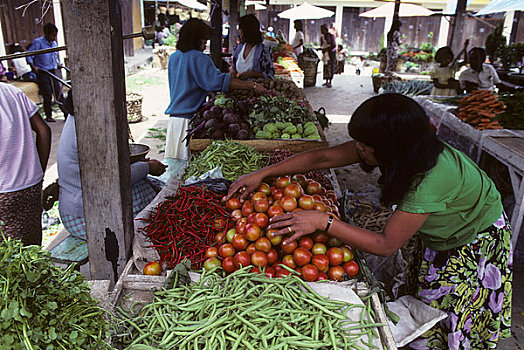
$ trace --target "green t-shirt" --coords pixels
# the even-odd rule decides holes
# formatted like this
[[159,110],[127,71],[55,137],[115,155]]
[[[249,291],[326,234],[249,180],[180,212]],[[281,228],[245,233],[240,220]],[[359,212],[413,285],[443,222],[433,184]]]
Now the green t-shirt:
[[403,211],[411,213],[430,213],[427,219],[419,230],[421,237],[429,248],[437,250],[446,250],[464,245],[473,241],[477,233],[489,227],[499,218],[503,210],[500,195],[491,179],[470,158],[445,143],[444,151],[440,154],[436,165],[430,169],[416,188],[406,193],[398,208]]

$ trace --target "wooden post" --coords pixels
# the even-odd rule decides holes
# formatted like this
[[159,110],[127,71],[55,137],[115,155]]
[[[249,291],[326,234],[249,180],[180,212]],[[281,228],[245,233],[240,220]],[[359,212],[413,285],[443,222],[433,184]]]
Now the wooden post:
[[236,38],[238,34],[237,26],[239,21],[239,0],[230,0],[229,3],[229,53],[233,54],[233,49],[236,43]]
[[213,11],[211,19],[211,26],[213,30],[210,47],[211,57],[217,68],[220,69],[221,64],[222,42],[222,0],[214,0],[214,4],[211,5]]
[[89,256],[91,279],[109,279],[114,284],[130,256],[133,234],[132,201],[131,196],[129,153],[125,93],[125,82],[122,31],[122,16],[120,0],[95,0],[85,1],[63,0],[65,26],[68,40],[68,51],[74,95],[78,149]]
[[467,2],[466,0],[457,0],[457,6],[454,20],[451,34],[449,46],[451,47],[453,52],[458,53],[461,49],[463,44],[462,40],[465,17]]
[[[122,34],[126,35],[133,33],[133,7],[132,0],[121,0],[122,18]],[[133,40],[125,40],[123,43],[124,54],[129,57],[134,55],[134,45]]]

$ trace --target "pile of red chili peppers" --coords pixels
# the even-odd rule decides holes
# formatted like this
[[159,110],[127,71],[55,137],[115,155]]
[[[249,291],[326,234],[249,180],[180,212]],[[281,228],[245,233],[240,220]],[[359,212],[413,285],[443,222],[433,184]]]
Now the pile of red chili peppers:
[[142,233],[147,236],[152,243],[151,247],[155,247],[160,256],[160,263],[171,269],[185,258],[190,260],[193,268],[200,268],[205,258],[205,253],[208,248],[216,244],[216,233],[226,231],[231,225],[228,211],[221,203],[222,195],[213,192],[204,187],[188,186],[190,187],[180,187],[174,195],[166,197],[165,201],[159,204],[156,209],[152,211],[148,219],[143,219],[149,223],[142,229]]

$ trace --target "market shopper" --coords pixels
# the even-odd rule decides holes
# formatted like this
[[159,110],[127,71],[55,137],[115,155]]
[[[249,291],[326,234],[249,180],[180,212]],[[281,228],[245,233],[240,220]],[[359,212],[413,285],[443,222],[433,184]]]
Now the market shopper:
[[[50,52],[52,53],[41,54],[33,56],[27,57],[27,61],[37,76],[37,82],[39,86],[40,93],[43,97],[44,113],[45,113],[47,122],[56,122],[52,115],[52,98],[55,97],[55,100],[61,102],[63,99],[61,86],[59,82],[51,77],[48,73],[61,77],[60,68],[62,67],[59,61],[57,52]],[[44,36],[35,39],[27,51],[33,51],[57,47],[56,39],[58,31],[57,27],[53,23],[48,23],[43,26]]]
[[271,52],[271,48],[263,45],[263,37],[260,28],[260,24],[256,16],[249,14],[240,18],[239,23],[239,33],[241,37],[241,44],[237,46],[233,53],[233,64],[231,68],[231,73],[233,77],[244,80],[249,79],[268,78],[273,79],[275,74]]
[[177,43],[177,51],[170,56],[168,66],[168,73],[171,101],[165,113],[170,115],[167,131],[165,157],[170,158],[188,159],[189,155],[188,148],[184,140],[189,126],[189,120],[204,102],[209,92],[222,91],[224,92],[233,89],[253,90],[259,94],[267,92],[260,84],[249,81],[244,81],[233,78],[227,73],[221,73],[215,66],[210,58],[203,53],[207,42],[211,37],[212,29],[200,19],[190,19],[182,26]]
[[[0,231],[8,236],[19,239],[26,245],[40,245],[42,240],[42,231],[41,220],[43,208],[42,203],[42,180],[48,161],[51,145],[51,130],[41,117],[35,104],[20,89],[8,84],[0,83]],[[33,137],[33,131],[36,132],[36,141]]]
[[[86,239],[85,221],[82,198],[82,193],[78,152],[74,111],[72,96],[72,92],[70,91],[64,103],[68,116],[63,127],[59,143],[57,154],[58,181],[59,187],[59,211],[61,220],[64,226],[69,233],[74,236],[81,239]],[[147,175],[160,176],[166,171],[167,166],[156,160],[147,160],[132,163],[130,167],[131,179],[131,191],[133,203],[133,216],[135,216],[153,200],[157,193],[155,189],[147,178]]]
[[342,74],[344,71],[345,66],[347,58],[348,58],[348,50],[342,46],[340,43],[337,47],[337,63],[336,74]]
[[[459,83],[455,78],[455,75],[459,68],[467,63],[468,59],[467,51],[467,47],[469,43],[469,40],[465,40],[463,49],[455,57],[450,46],[446,46],[439,48],[435,54],[435,61],[440,64],[440,65],[431,71],[431,76],[434,86],[431,92],[431,95],[446,96],[456,96],[460,88]],[[462,55],[464,53],[464,61],[460,62],[458,61]]]
[[469,59],[470,67],[461,73],[459,79],[460,87],[468,92],[480,89],[485,90],[494,90],[495,86],[502,83],[496,71],[492,65],[485,63],[486,57],[486,51],[482,48],[476,47],[469,50]]
[[331,88],[333,76],[336,70],[336,42],[335,35],[330,32],[326,23],[321,26],[321,47],[323,55],[323,59],[322,60],[324,64],[323,71],[323,77],[325,81],[324,86]]
[[396,71],[397,67],[399,48],[401,44],[401,38],[400,27],[402,26],[402,22],[396,17],[393,21],[390,31],[387,34],[387,52],[386,50],[387,57],[385,73],[386,75],[390,75]]
[[347,224],[326,213],[317,211],[302,211],[289,213],[272,218],[269,228],[278,230],[277,234],[288,235],[294,240],[318,230],[326,232],[356,249],[378,255],[385,256],[393,254],[418,231],[425,246],[420,269],[417,297],[431,306],[445,311],[448,316],[409,346],[418,349],[482,349],[495,348],[499,339],[510,337],[512,280],[511,228],[502,208],[501,197],[492,181],[471,159],[439,139],[430,129],[429,119],[423,108],[410,98],[399,94],[383,94],[365,101],[353,114],[348,126],[349,134],[354,140],[338,146],[301,153],[276,164],[239,178],[232,184],[228,197],[244,188],[244,197],[256,189],[263,179],[321,169],[340,167],[361,162],[368,170],[378,166],[382,173],[382,200],[386,205],[398,205],[381,234],[376,233]]
[[291,45],[293,48],[297,57],[299,55],[303,52],[303,48],[305,37],[304,38],[303,28],[303,22],[300,20],[295,20],[294,23],[294,27],[296,31],[295,36],[291,43]]

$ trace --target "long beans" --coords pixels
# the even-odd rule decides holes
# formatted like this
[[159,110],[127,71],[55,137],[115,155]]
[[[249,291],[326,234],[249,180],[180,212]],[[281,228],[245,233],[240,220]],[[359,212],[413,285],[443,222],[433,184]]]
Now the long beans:
[[[236,271],[224,278],[213,271],[204,272],[199,282],[155,292],[153,301],[147,305],[137,314],[131,316],[124,310],[120,309],[121,324],[123,336],[121,342],[129,349],[140,349],[143,345],[164,349],[332,349],[373,349],[373,338],[376,334],[375,328],[383,324],[373,323],[369,305],[353,305],[346,302],[327,299],[321,296],[302,280],[293,275],[283,278],[273,279],[261,274],[250,273],[248,267]],[[355,308],[361,308],[363,315],[360,320],[348,320],[348,313]]]

